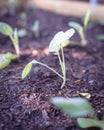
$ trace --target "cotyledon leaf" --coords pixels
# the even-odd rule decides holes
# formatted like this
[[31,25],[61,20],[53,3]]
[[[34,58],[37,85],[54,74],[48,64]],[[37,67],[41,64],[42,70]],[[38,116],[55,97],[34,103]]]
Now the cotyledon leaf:
[[101,120],[90,119],[86,118],[78,118],[77,121],[80,127],[83,128],[96,127],[98,127],[102,129],[103,130],[104,130],[104,120],[101,121]]
[[51,102],[55,105],[57,106],[70,115],[74,117],[78,117],[82,116],[91,115],[92,116],[94,112],[92,107],[91,106],[88,101],[82,98],[76,98],[68,99],[61,97],[55,97],[53,98],[52,98]]
[[9,36],[13,34],[13,30],[11,26],[6,23],[2,22],[0,22],[0,33],[2,33],[4,35]]
[[13,60],[17,58],[17,56],[9,52],[5,53],[7,54],[0,54],[0,70],[1,70],[7,67],[11,62]]

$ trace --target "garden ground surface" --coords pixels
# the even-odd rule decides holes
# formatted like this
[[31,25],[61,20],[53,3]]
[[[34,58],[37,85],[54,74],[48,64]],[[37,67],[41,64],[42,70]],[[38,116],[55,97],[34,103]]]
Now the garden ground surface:
[[[56,107],[50,103],[50,99],[56,96],[71,97],[80,97],[80,93],[87,92],[91,94],[90,102],[94,108],[96,114],[99,119],[102,119],[104,115],[104,42],[101,42],[96,39],[96,35],[104,32],[104,26],[96,23],[90,24],[89,28],[87,29],[86,36],[88,43],[86,47],[73,46],[71,45],[64,49],[65,54],[67,75],[67,79],[66,87],[62,89],[60,88],[62,81],[59,77],[49,70],[41,66],[35,65],[32,70],[29,76],[24,80],[21,79],[21,74],[24,67],[30,60],[36,59],[52,67],[56,70],[61,73],[61,71],[57,57],[54,55],[49,53],[48,48],[49,43],[52,38],[54,34],[61,30],[65,31],[69,29],[68,22],[71,21],[76,21],[81,23],[82,19],[69,16],[63,16],[49,12],[44,11],[39,9],[33,10],[26,10],[27,18],[24,23],[20,16],[22,10],[17,10],[15,14],[11,15],[6,8],[2,8],[4,9],[0,9],[0,21],[9,23],[12,27],[25,28],[28,33],[26,37],[20,39],[20,43],[21,55],[20,59],[13,61],[9,67],[3,70],[0,70],[0,130],[81,130],[78,126],[75,119],[73,119]],[[8,51],[15,52],[11,42],[9,38],[4,36],[0,34],[0,53],[4,53]],[[35,20],[39,20],[40,24],[40,37],[36,39],[30,29],[33,24]],[[73,36],[72,40],[81,41],[77,33]],[[95,130],[95,128],[92,129]]]

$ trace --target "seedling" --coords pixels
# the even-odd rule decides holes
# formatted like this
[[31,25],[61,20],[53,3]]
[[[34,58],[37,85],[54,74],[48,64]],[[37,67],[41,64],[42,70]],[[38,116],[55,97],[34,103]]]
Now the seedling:
[[74,21],[68,23],[69,26],[74,28],[75,29],[76,29],[80,36],[81,40],[81,46],[86,46],[87,42],[86,38],[85,37],[85,32],[89,23],[89,22],[91,18],[92,11],[90,10],[88,10],[83,21],[83,25],[80,24],[76,22],[72,22]]
[[16,6],[18,5],[18,0],[8,0],[8,6],[11,14],[14,14]]
[[[59,76],[61,79],[62,77],[63,82],[61,86],[62,89],[65,85],[66,81],[66,74],[65,59],[63,49],[66,45],[67,46],[68,41],[67,43],[67,41],[72,37],[75,32],[74,29],[71,29],[65,32],[62,31],[57,33],[54,37],[50,43],[49,47],[49,51],[54,53],[58,57],[62,72],[62,75],[57,72],[52,68],[47,65],[36,60],[34,60],[28,63],[25,67],[22,73],[22,79],[24,79],[30,72],[32,68],[32,65],[35,64],[39,64],[49,69]],[[60,52],[61,50],[61,54],[60,56]]]
[[39,22],[40,21],[36,20],[33,25],[31,29],[34,34],[36,38],[39,38],[40,35],[39,30]]
[[94,113],[94,111],[92,107],[87,100],[86,100],[82,98],[76,98],[68,99],[61,97],[56,97],[52,98],[51,102],[55,105],[60,108],[65,112],[71,116],[77,118],[77,122],[80,127],[86,129],[84,128],[94,127],[98,127],[102,129],[103,130],[104,130],[104,120],[98,120]]
[[0,33],[1,33],[6,36],[9,36],[12,42],[16,52],[16,53],[19,58],[20,55],[19,42],[18,38],[17,29],[13,30],[13,28],[9,25],[6,23],[0,22]]
[[27,16],[26,12],[22,12],[20,15],[20,17],[18,21],[17,22],[18,25],[22,26],[26,26],[27,24]]

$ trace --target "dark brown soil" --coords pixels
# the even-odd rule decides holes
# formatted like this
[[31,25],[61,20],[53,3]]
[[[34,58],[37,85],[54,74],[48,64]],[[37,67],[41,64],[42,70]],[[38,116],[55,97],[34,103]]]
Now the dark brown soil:
[[[95,36],[100,33],[104,33],[104,26],[96,23],[91,24],[86,33],[88,44],[86,47],[70,46],[64,49],[66,62],[67,76],[68,80],[65,88],[61,89],[60,87],[62,82],[60,78],[52,72],[41,66],[34,66],[29,76],[25,80],[21,80],[21,74],[24,67],[30,60],[36,59],[54,68],[61,73],[61,72],[57,57],[52,54],[49,54],[48,49],[47,49],[50,41],[56,32],[61,30],[65,31],[65,30],[69,29],[68,22],[73,20],[81,23],[81,18],[67,17],[37,9],[38,10],[27,10],[27,19],[24,28],[28,29],[28,36],[20,39],[21,56],[19,60],[13,61],[9,67],[3,70],[0,70],[0,130],[81,130],[78,126],[75,119],[73,119],[51,104],[50,101],[51,98],[56,96],[71,97],[79,97],[81,92],[87,92],[91,94],[90,102],[94,108],[96,114],[99,119],[104,119],[104,43],[97,40]],[[14,27],[23,28],[23,22],[20,26],[18,23],[21,23],[20,18],[20,14],[22,10],[17,10],[15,15],[11,15],[6,8],[0,9],[0,21],[6,22],[10,24]],[[0,54],[8,51],[15,52],[11,42],[8,37],[6,37],[0,34]],[[35,20],[39,20],[40,24],[40,37],[37,39],[35,38],[30,29],[33,24]],[[73,40],[81,41],[77,33],[73,36]],[[95,130],[95,128],[92,129]]]

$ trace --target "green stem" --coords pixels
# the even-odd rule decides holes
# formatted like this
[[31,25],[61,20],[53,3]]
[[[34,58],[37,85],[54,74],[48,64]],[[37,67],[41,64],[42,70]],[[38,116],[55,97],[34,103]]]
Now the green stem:
[[63,69],[63,76],[66,75],[65,66],[65,59],[63,49],[63,47],[61,47],[62,56],[62,60],[63,66],[62,65]]
[[[52,71],[56,74],[61,78],[63,79],[63,76],[61,75],[52,68],[43,63],[39,62],[37,62],[37,63],[47,68]],[[33,64],[34,62],[35,61],[32,62]],[[35,63],[36,63],[36,62],[35,62]]]
[[83,26],[83,31],[81,32],[83,32],[81,36],[81,40],[82,46],[86,46],[87,42],[85,36],[85,30],[86,30]]
[[11,35],[10,34],[10,38],[12,42],[15,49],[16,53],[18,57],[20,56],[19,47],[15,45],[13,36]]
[[66,74],[65,63],[65,59],[63,49],[62,45],[61,48],[62,60],[61,59],[60,55],[61,54],[57,53],[60,64],[63,76],[63,82],[61,86],[61,88],[63,88],[65,84],[66,80]]
[[66,80],[66,71],[65,62],[65,58],[63,50],[63,47],[61,45],[62,58],[62,66],[63,78],[63,83],[61,87],[62,89],[64,87]]
[[59,53],[57,53],[60,64],[62,70],[62,61]]

